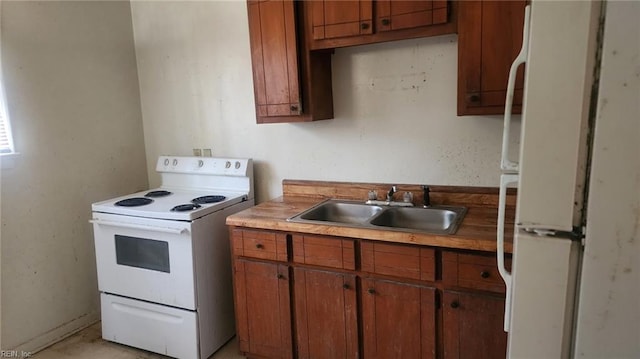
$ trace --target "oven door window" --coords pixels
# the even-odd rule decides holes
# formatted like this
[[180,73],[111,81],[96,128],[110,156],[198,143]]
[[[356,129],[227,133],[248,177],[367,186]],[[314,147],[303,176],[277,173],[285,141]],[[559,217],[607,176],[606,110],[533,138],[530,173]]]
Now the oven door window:
[[119,235],[115,235],[116,259],[118,264],[134,267],[170,273],[169,251],[168,242],[141,238]]

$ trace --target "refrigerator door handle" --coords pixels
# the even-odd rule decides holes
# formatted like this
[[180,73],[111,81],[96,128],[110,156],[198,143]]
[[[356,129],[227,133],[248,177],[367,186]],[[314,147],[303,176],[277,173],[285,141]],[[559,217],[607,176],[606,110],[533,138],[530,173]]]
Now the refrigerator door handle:
[[521,50],[512,64],[509,72],[505,104],[502,147],[501,162],[501,168],[503,171],[514,172],[519,172],[519,163],[511,161],[508,159],[509,149],[510,129],[512,109],[515,87],[515,83],[518,67],[526,62],[528,56],[530,5],[525,6],[523,37]]
[[518,174],[502,174],[500,178],[499,197],[497,227],[497,264],[499,273],[503,279],[506,287],[505,312],[504,319],[504,331],[509,332],[511,312],[511,290],[512,278],[511,273],[507,270],[505,265],[504,240],[505,215],[506,209],[506,198],[507,186],[510,184],[517,183],[519,179]]

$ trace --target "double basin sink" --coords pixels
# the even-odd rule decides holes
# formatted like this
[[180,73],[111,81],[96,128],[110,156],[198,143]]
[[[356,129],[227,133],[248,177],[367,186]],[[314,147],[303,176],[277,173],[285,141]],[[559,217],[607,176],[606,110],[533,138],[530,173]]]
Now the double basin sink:
[[319,204],[288,219],[288,221],[300,223],[311,223],[372,229],[382,229],[409,232],[416,232],[434,234],[455,234],[466,213],[466,207],[448,206],[435,206],[426,208],[418,207],[400,207],[371,205],[360,202],[331,199]]

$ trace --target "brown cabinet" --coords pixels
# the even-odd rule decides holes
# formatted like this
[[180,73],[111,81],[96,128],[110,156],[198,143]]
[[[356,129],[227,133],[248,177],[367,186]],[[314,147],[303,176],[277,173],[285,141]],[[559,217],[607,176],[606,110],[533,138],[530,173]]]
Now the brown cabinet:
[[373,11],[372,0],[353,1],[335,0],[320,0],[309,2],[308,6],[312,15],[310,24],[311,30],[311,36],[313,40],[319,40],[372,34],[373,30]]
[[[443,340],[444,358],[476,358],[480,359],[501,358],[506,356],[507,342],[507,334],[503,331],[505,302],[504,295],[506,289],[503,281],[497,269],[497,260],[495,255],[480,254],[465,252],[442,251],[442,280],[445,285],[443,300]],[[507,258],[505,262],[506,267],[511,268],[511,259]]]
[[235,305],[240,352],[252,358],[435,358],[498,358],[506,355],[506,334],[502,331],[504,311],[504,285],[497,272],[495,254],[341,237],[241,228],[232,228]]
[[333,118],[333,111],[331,85],[331,61],[329,53],[319,53],[311,54],[302,47],[298,46],[298,25],[297,10],[298,4],[290,0],[248,0],[247,5],[248,10],[249,28],[257,122],[263,123],[308,121]]
[[[475,254],[444,251],[442,254],[442,281],[450,287],[460,287],[500,293],[505,293],[506,289],[497,267],[497,260],[495,255],[481,255]],[[505,265],[509,270],[511,267],[511,258],[505,259]]]
[[505,303],[504,297],[481,293],[449,291],[445,289],[443,299],[443,324],[444,332],[443,337],[444,359],[451,359],[465,358],[474,359],[490,359],[506,357],[507,335],[503,330],[504,309]]
[[241,230],[235,229],[232,233],[231,239],[232,243],[232,247],[235,255],[254,258],[282,261],[287,261],[287,244],[286,235],[282,233],[277,233],[268,231],[248,230]]
[[435,358],[436,352],[436,288],[377,279],[367,278],[362,280],[362,294],[363,349],[365,358],[376,358],[380,359],[393,358]]
[[448,5],[446,0],[440,0],[432,1],[428,0],[418,1],[412,0],[408,1],[390,0],[378,0],[376,3],[376,29],[380,32],[407,29],[440,24],[445,24],[448,20]]
[[362,271],[379,274],[419,280],[434,281],[436,268],[435,251],[433,248],[428,248],[408,245],[394,244],[381,242],[361,241],[361,261]]
[[451,33],[456,32],[455,4],[444,0],[412,0],[408,1],[394,0],[315,0],[304,2],[305,16],[304,20],[307,33],[306,40],[311,50],[333,48],[358,45]]
[[289,276],[288,267],[281,264],[268,263],[241,259],[234,259],[234,284],[236,319],[236,325],[240,351],[268,358],[293,358],[292,345]]
[[358,340],[356,286],[356,279],[355,275],[328,272],[298,267],[294,269],[295,287],[295,309],[297,349],[298,358],[359,358]]
[[[521,49],[525,0],[504,1],[388,0],[325,0],[303,1],[281,0],[247,0],[257,123],[265,123],[314,121],[333,118],[331,55],[334,48],[446,34],[458,33],[458,90],[457,115],[487,115],[504,113],[508,74],[511,64]],[[524,81],[524,66],[517,71],[515,86],[513,112],[521,113]]]
[[[486,1],[459,1],[458,17],[458,115],[478,115],[503,114],[504,110],[508,75],[511,64],[521,49],[524,15],[525,0],[503,1]],[[513,113],[520,113],[521,109],[524,80],[524,70],[521,65],[516,78],[513,109]]]
[[355,270],[355,241],[352,239],[327,237],[323,236],[307,235],[294,235],[292,240],[293,242],[293,261],[298,263],[350,270]]

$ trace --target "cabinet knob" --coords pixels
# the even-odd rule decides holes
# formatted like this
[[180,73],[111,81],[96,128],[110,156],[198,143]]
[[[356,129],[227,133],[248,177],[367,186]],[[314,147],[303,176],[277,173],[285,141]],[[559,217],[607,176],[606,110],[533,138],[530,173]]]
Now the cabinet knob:
[[484,278],[489,278],[490,274],[490,273],[486,271],[482,271],[480,274],[481,277]]
[[381,21],[382,25],[387,26],[390,24],[390,19],[384,18],[386,19],[382,19]]
[[480,101],[480,94],[476,93],[475,93],[468,95],[468,101],[471,102],[475,103]]
[[277,277],[279,279],[283,279],[286,277],[282,274],[278,274]]
[[350,285],[348,283],[344,283],[343,286],[344,289],[350,289]]
[[299,108],[297,105],[292,105],[291,104],[290,109],[292,112],[297,112]]
[[374,288],[369,288],[368,291],[369,294],[374,294],[376,293]]
[[362,30],[366,30],[370,28],[370,24],[365,22],[364,23],[360,23],[362,24],[360,25]]
[[264,247],[262,244],[258,243],[254,246],[258,249],[263,249]]
[[453,301],[452,303],[451,301],[450,307],[454,309],[458,308],[459,307],[459,303],[457,301]]

